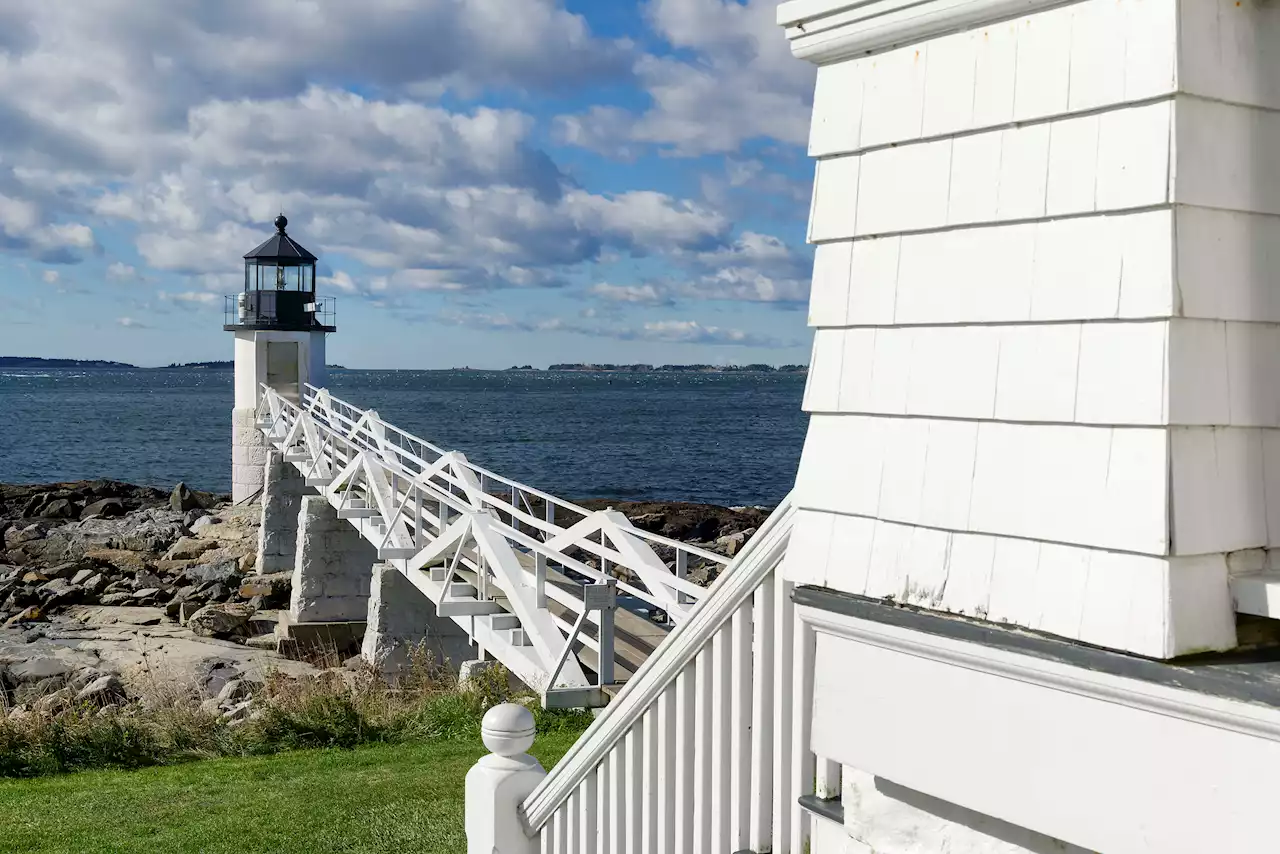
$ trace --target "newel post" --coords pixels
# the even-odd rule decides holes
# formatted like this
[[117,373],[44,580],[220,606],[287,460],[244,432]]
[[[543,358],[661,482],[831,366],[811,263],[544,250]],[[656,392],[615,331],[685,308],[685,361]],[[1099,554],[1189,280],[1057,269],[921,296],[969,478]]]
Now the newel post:
[[515,704],[501,704],[487,711],[482,722],[482,739],[491,753],[481,758],[467,774],[465,793],[465,828],[468,841],[468,854],[536,854],[537,842],[525,834],[518,812],[519,806],[547,774],[540,763],[526,752],[532,746],[536,731],[533,714],[526,708]]

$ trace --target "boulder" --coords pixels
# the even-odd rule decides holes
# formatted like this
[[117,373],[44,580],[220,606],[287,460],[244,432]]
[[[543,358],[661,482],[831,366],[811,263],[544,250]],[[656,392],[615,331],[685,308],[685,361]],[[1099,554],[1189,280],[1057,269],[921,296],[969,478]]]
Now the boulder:
[[254,611],[248,606],[234,603],[216,603],[205,606],[190,616],[186,624],[196,636],[222,638],[240,637],[248,634],[248,623]]
[[124,572],[132,574],[151,568],[151,565],[144,556],[132,551],[117,549],[97,548],[86,550],[84,557],[99,564],[104,564],[119,572]]
[[198,518],[187,526],[192,533],[196,533],[214,525],[221,523],[221,519],[215,516],[204,515]]
[[24,507],[22,513],[22,518],[30,518],[36,516],[39,510],[49,499],[48,493],[42,493],[31,496]]
[[189,583],[201,583],[214,582],[223,584],[238,580],[242,573],[237,561],[233,560],[225,560],[217,563],[203,564],[189,567],[183,571],[182,578]]
[[60,711],[70,705],[74,697],[72,690],[68,687],[63,687],[35,701],[32,705],[33,711],[44,716]]
[[4,554],[4,558],[10,565],[25,566],[31,563],[31,558],[20,547],[18,548],[9,550]]
[[60,677],[64,679],[71,673],[72,667],[60,659],[47,656],[40,656],[10,665],[8,671],[12,680],[18,684],[35,683],[45,679]]
[[287,571],[263,575],[249,576],[242,579],[238,592],[242,598],[262,600],[261,608],[278,608],[287,607],[291,591],[292,573]]
[[78,585],[87,593],[95,596],[101,593],[107,585],[108,581],[106,577],[99,573],[95,573]]
[[178,602],[185,601],[193,598],[197,592],[197,585],[186,585],[175,590],[173,596],[173,600]]
[[153,587],[148,587],[139,589],[132,594],[133,599],[140,602],[143,600],[154,600],[162,593],[161,589]]
[[245,700],[232,706],[221,715],[223,719],[230,722],[237,722],[245,720],[250,716],[252,703],[250,700]]
[[209,601],[225,601],[231,598],[231,589],[225,585],[220,583],[213,583],[206,587],[201,592]]
[[[121,518],[96,518],[65,525],[54,532],[60,542],[56,545],[72,559],[85,555],[92,549],[111,549],[138,552],[162,553],[186,533],[181,515],[168,511],[151,509],[131,512]],[[49,556],[48,549],[56,547],[48,546],[44,555]]]
[[81,588],[74,585],[65,578],[56,578],[41,586],[38,590],[38,594],[46,609],[61,605],[68,604],[80,598],[82,594]]
[[715,546],[726,555],[732,557],[738,552],[750,537],[755,532],[754,528],[720,537],[715,541]]
[[183,482],[179,482],[174,488],[170,496],[169,505],[173,511],[185,513],[194,509],[203,509],[200,501],[197,497]]
[[118,702],[125,699],[124,687],[119,677],[113,674],[108,674],[99,677],[78,691],[74,698],[76,702],[89,702],[100,705]]
[[103,595],[100,599],[100,604],[107,606],[111,606],[131,603],[134,595],[130,592],[116,592]]
[[76,691],[78,691],[105,674],[101,671],[92,667],[85,667],[77,672],[69,680],[67,684]]
[[224,658],[210,658],[204,660],[200,663],[198,671],[195,675],[196,681],[204,695],[213,698],[217,696],[228,681],[241,677],[241,669],[235,660]]
[[6,549],[13,549],[20,545],[45,538],[45,530],[40,524],[31,524],[21,528],[14,526],[5,531],[4,540]]
[[4,628],[12,628],[21,625],[36,622],[43,622],[47,619],[37,606],[28,606],[18,613],[9,618],[4,624]]
[[143,570],[135,575],[134,579],[130,582],[130,586],[134,591],[150,588],[159,588],[165,583],[159,576],[148,570]]
[[184,526],[191,530],[193,525],[201,518],[205,517],[207,514],[205,510],[201,508],[195,508],[186,512],[183,519]]
[[79,570],[82,564],[78,562],[67,562],[43,569],[42,572],[48,579],[56,579],[69,578],[75,575]]
[[119,498],[104,498],[87,504],[80,514],[80,519],[112,518],[123,516],[125,512],[125,506]]
[[188,599],[180,602],[179,606],[178,617],[180,623],[186,625],[189,621],[191,617],[204,607],[201,601]]
[[80,506],[68,498],[55,498],[44,505],[38,510],[38,515],[44,518],[61,519],[76,519],[80,514]]
[[78,586],[82,585],[88,580],[98,574],[92,569],[80,569],[70,579],[71,583]]
[[190,560],[198,558],[203,554],[217,547],[217,542],[210,540],[205,540],[184,536],[171,546],[164,556],[164,560]]
[[224,705],[248,699],[252,691],[252,687],[250,683],[242,679],[236,678],[227,681],[217,695],[217,700]]

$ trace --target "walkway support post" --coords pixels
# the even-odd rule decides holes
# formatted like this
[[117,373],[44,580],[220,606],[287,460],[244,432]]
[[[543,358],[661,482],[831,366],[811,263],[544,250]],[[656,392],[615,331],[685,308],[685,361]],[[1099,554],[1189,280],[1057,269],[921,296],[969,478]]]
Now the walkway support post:
[[259,574],[293,570],[295,562],[299,513],[305,490],[304,479],[294,466],[285,461],[283,452],[268,447],[265,462],[257,559],[255,565]]
[[491,753],[481,758],[467,774],[465,785],[465,828],[468,841],[468,854],[535,854],[538,842],[526,834],[518,811],[521,804],[547,774],[539,761],[526,753],[533,743],[536,732],[534,717],[525,706],[507,703],[492,707],[482,720],[482,739]]

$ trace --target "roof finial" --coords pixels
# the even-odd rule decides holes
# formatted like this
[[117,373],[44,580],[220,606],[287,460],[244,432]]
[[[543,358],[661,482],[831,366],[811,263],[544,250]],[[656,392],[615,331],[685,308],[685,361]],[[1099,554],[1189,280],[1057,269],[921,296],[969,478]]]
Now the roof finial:
[[284,215],[282,211],[279,216],[275,219],[274,223],[277,229],[280,233],[284,233],[288,222],[287,218]]

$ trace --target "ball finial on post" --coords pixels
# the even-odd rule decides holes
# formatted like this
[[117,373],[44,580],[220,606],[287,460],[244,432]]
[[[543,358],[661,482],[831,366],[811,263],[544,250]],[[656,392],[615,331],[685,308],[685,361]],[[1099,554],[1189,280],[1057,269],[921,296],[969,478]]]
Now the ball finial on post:
[[520,806],[547,774],[540,763],[526,752],[532,746],[536,733],[535,718],[525,706],[507,703],[490,708],[483,716],[481,731],[483,742],[492,753],[481,758],[468,773],[466,780],[466,832],[468,840],[468,854],[535,854],[538,842],[526,833],[520,817]]
[[533,744],[536,733],[535,720],[530,710],[523,706],[505,702],[486,711],[482,721],[482,739],[486,747],[493,753],[500,756],[514,756],[526,753]]

